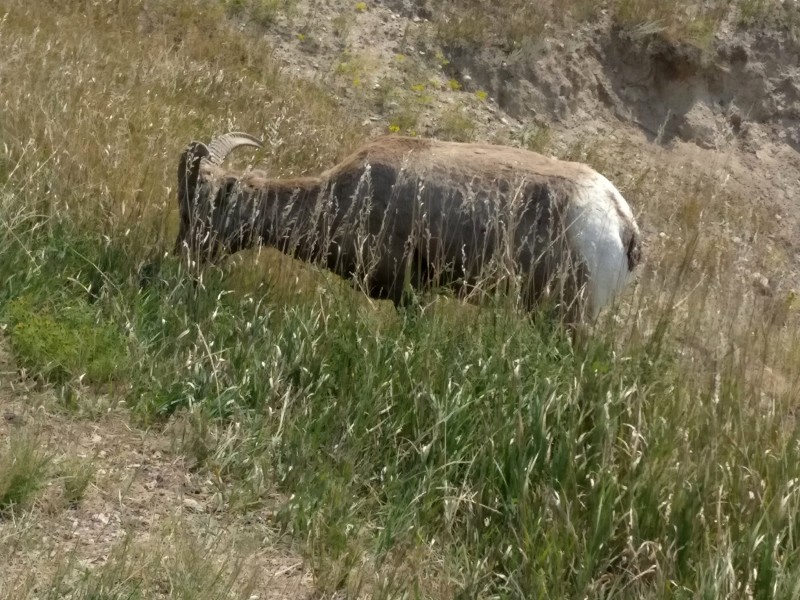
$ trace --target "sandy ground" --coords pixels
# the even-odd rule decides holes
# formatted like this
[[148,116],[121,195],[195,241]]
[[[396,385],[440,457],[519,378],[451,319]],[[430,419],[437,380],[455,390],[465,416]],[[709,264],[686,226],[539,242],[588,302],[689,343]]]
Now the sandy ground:
[[[0,343],[0,452],[5,453],[13,436],[32,435],[41,450],[51,457],[45,482],[31,508],[0,518],[0,598],[38,598],[53,588],[53,580],[62,577],[68,587],[88,572],[101,573],[108,564],[121,580],[137,580],[148,597],[172,597],[177,585],[200,586],[218,571],[220,591],[212,597],[279,598],[310,598],[315,588],[302,560],[278,534],[268,509],[239,515],[229,513],[221,506],[208,473],[189,469],[187,458],[178,452],[171,432],[134,427],[125,409],[111,407],[100,398],[91,414],[72,414],[62,409],[51,391],[36,391],[34,384],[19,377],[4,343]],[[92,465],[94,475],[82,498],[73,506],[64,500],[60,465],[78,460]],[[195,583],[175,583],[183,578]]]

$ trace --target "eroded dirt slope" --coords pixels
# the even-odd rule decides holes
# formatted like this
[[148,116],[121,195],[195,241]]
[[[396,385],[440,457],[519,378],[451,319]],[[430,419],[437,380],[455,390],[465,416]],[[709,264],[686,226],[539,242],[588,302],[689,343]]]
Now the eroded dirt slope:
[[[732,12],[708,47],[668,39],[657,31],[627,30],[615,26],[605,10],[597,21],[549,26],[534,40],[510,51],[500,44],[443,43],[437,35],[437,25],[430,20],[436,7],[417,0],[374,0],[358,9],[344,0],[301,1],[292,13],[257,31],[271,42],[285,71],[332,86],[344,104],[359,114],[374,135],[392,130],[455,139],[475,139],[519,145],[580,159],[571,149],[586,144],[601,148],[603,164],[637,209],[652,248],[656,236],[671,235],[670,208],[661,201],[655,207],[625,186],[645,169],[668,169],[714,178],[729,196],[741,199],[738,209],[759,212],[759,232],[735,230],[738,225],[710,222],[740,247],[738,273],[745,280],[768,280],[768,292],[800,290],[800,42],[792,29],[778,24],[742,27]],[[673,182],[676,205],[686,192],[679,179]],[[759,239],[766,247],[747,247]]]

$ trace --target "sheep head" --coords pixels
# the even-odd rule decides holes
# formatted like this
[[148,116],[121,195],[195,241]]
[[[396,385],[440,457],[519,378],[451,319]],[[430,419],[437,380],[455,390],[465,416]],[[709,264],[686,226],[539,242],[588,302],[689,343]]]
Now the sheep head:
[[216,259],[220,244],[229,243],[233,240],[225,240],[219,225],[220,216],[227,213],[227,204],[232,201],[231,186],[235,184],[235,177],[226,177],[221,165],[229,154],[236,149],[243,146],[262,148],[261,141],[247,133],[231,132],[215,137],[208,145],[197,141],[190,142],[181,155],[178,168],[178,185],[177,190],[180,220],[180,226],[174,249],[175,255],[187,251],[190,258],[202,261]]

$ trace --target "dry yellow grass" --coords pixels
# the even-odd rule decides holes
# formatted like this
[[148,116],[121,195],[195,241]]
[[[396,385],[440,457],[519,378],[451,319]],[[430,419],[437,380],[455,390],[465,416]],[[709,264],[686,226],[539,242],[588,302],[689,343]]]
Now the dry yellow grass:
[[[799,308],[796,297],[756,296],[735,272],[744,245],[731,241],[734,231],[756,255],[749,267],[787,260],[771,243],[753,244],[771,223],[723,183],[724,164],[684,165],[647,146],[598,138],[561,154],[591,163],[620,185],[648,233],[647,262],[623,302],[597,329],[597,346],[584,356],[504,306],[468,307],[429,297],[421,314],[406,318],[353,292],[340,280],[264,249],[237,255],[195,287],[174,272],[146,293],[130,282],[138,264],[171,247],[176,222],[174,193],[176,157],[186,142],[236,128],[264,136],[267,149],[250,157],[275,174],[298,174],[328,166],[364,137],[358,116],[345,114],[327,90],[280,74],[263,39],[225,17],[230,3],[172,0],[86,1],[8,0],[1,9],[0,252],[20,270],[5,269],[0,308],[18,295],[39,293],[54,304],[78,305],[125,336],[135,368],[109,389],[135,406],[142,422],[152,422],[185,408],[187,433],[180,448],[134,448],[138,433],[106,405],[89,408],[73,399],[83,388],[76,372],[44,412],[54,441],[65,432],[90,449],[94,427],[110,440],[95,475],[70,462],[56,474],[123,486],[112,470],[162,452],[155,465],[169,476],[169,499],[194,512],[198,506],[180,500],[181,480],[202,478],[203,519],[162,520],[145,533],[164,542],[113,545],[109,569],[90,567],[81,593],[128,590],[128,581],[166,596],[178,589],[191,595],[222,582],[219,598],[252,592],[249,577],[237,578],[245,557],[273,540],[268,535],[232,549],[236,526],[219,535],[210,524],[216,517],[245,527],[270,507],[276,485],[287,493],[280,524],[302,542],[322,592],[357,591],[363,580],[388,597],[393,589],[446,598],[468,589],[477,597],[538,595],[660,597],[677,587],[708,596],[794,589],[798,497],[793,393],[800,383]],[[28,543],[18,565],[47,564],[52,547],[31,533],[40,514],[67,528],[69,512],[127,505],[82,479],[53,501],[31,492],[34,508],[19,524],[0,521],[0,541],[16,551]],[[621,0],[608,6],[633,25],[657,23],[672,35],[700,35],[680,28],[693,13],[691,5]],[[521,4],[474,2],[464,13],[506,26],[512,43],[539,27],[523,31]],[[462,40],[488,31],[478,20],[446,33]],[[27,415],[18,386],[1,399],[14,414]],[[552,18],[559,4],[544,2],[525,5]],[[108,265],[84,260],[82,238]],[[543,129],[531,143],[546,145],[559,133]],[[21,577],[18,598],[32,597],[34,584]],[[467,135],[468,123],[457,121],[451,133]],[[102,293],[85,283],[100,272]],[[593,5],[574,0],[575,17]],[[159,499],[137,478],[149,503]],[[205,533],[181,531],[191,521]],[[18,375],[0,368],[3,383]],[[176,427],[156,440],[167,444]]]
[[0,176],[35,200],[44,216],[68,210],[94,217],[109,235],[122,239],[130,228],[144,223],[145,239],[136,243],[150,243],[154,227],[160,242],[169,237],[174,207],[175,164],[180,151],[190,139],[204,139],[223,130],[240,129],[254,132],[266,138],[270,171],[281,174],[319,168],[348,150],[360,138],[359,127],[339,112],[332,99],[315,86],[281,76],[270,59],[270,48],[260,37],[235,29],[219,3],[161,0],[153,2],[12,2],[5,3],[0,46],[4,58],[0,71],[4,86],[1,130],[4,152]]

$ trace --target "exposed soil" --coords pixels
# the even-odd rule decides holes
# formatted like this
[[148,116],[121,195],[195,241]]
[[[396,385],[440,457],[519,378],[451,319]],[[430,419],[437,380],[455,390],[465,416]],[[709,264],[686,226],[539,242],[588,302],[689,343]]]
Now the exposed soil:
[[[184,577],[182,570],[200,569],[207,579],[207,570],[219,569],[224,575],[236,568],[243,569],[232,587],[249,590],[251,600],[275,598],[310,598],[315,588],[303,560],[279,538],[268,510],[244,515],[227,513],[219,503],[207,474],[190,468],[168,431],[136,429],[123,408],[109,406],[103,415],[85,418],[53,409],[58,405],[50,391],[36,391],[32,383],[21,377],[0,337],[0,444],[14,434],[30,433],[52,458],[48,471],[56,474],[64,461],[85,460],[93,466],[95,476],[81,499],[73,506],[66,504],[58,476],[48,477],[31,510],[0,521],[0,598],[33,598],[49,591],[67,563],[76,568],[65,577],[67,586],[84,572],[100,570],[110,560],[120,560],[120,549],[126,548],[135,564],[134,573],[143,572],[145,597],[172,597],[171,577]],[[153,565],[163,559],[164,569]]]
[[[617,163],[627,165],[632,161],[704,171],[724,182],[727,189],[767,217],[764,236],[772,247],[761,254],[781,253],[784,258],[772,266],[742,258],[741,278],[767,277],[771,291],[800,290],[800,48],[800,42],[791,30],[776,24],[768,28],[741,28],[731,15],[708,49],[670,40],[657,33],[622,31],[606,13],[598,22],[548,27],[541,37],[513,51],[494,45],[461,44],[450,48],[437,43],[434,25],[427,20],[433,8],[421,0],[375,0],[362,12],[345,0],[300,1],[296,12],[257,32],[267,37],[287,72],[332,86],[344,105],[361,114],[373,135],[387,132],[400,100],[379,101],[388,86],[406,87],[422,84],[425,89],[415,134],[444,137],[449,133],[442,127],[449,111],[458,110],[473,125],[470,138],[520,146],[529,130],[548,127],[550,141],[546,151],[558,154],[584,140],[600,140],[606,152],[619,154]],[[652,239],[665,231],[657,214],[642,214],[647,203],[630,198],[644,225],[645,234]],[[608,175],[625,191],[625,170]],[[484,102],[475,95],[484,90],[488,96]]]
[[[415,134],[441,137],[462,134],[472,139],[519,145],[537,128],[549,129],[547,151],[557,154],[585,140],[601,140],[604,151],[619,157],[608,176],[625,190],[629,176],[627,166],[665,165],[705,172],[768,217],[763,240],[740,239],[734,230],[728,233],[740,253],[738,274],[767,295],[800,287],[800,42],[782,28],[744,30],[727,22],[708,50],[669,40],[656,33],[634,34],[615,28],[608,16],[594,23],[549,28],[539,40],[513,52],[490,46],[440,46],[423,0],[372,0],[362,12],[349,0],[299,0],[296,12],[256,31],[269,39],[285,72],[330,86],[343,105],[358,113],[371,134],[385,133],[407,104],[416,111]],[[28,514],[0,521],[0,597],[36,597],[38,588],[53,579],[58,563],[70,558],[83,569],[99,569],[127,536],[153,552],[168,551],[185,535],[202,546],[211,536],[228,549],[213,556],[238,556],[255,579],[253,598],[304,598],[314,594],[313,582],[301,558],[280,541],[266,512],[242,517],[219,510],[211,483],[176,450],[170,432],[133,428],[124,407],[110,406],[100,418],[83,419],[58,410],[51,392],[39,390],[19,374],[0,338],[0,443],[19,430],[31,431],[53,455],[54,465],[73,457],[89,459],[96,467],[95,479],[75,507],[64,507],[58,482],[52,481]],[[631,197],[651,249],[674,233],[645,198]],[[463,115],[469,132],[445,127],[448,115]],[[783,259],[769,263],[764,249],[753,246],[762,241],[779,252]]]

